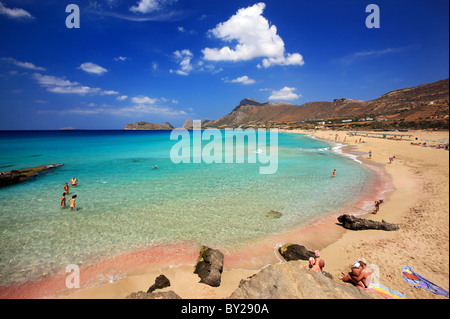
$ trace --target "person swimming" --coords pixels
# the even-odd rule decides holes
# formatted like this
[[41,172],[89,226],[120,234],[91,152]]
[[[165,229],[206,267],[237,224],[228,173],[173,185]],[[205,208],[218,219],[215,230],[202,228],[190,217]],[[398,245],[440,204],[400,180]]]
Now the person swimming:
[[157,169],[159,167],[156,165],[151,169]]

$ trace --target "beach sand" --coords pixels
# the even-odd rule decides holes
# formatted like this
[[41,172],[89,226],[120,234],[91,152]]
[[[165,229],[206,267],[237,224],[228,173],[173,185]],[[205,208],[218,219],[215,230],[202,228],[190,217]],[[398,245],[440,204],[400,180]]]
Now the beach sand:
[[[437,132],[415,131],[406,133],[412,135],[413,139],[400,141],[380,138],[362,137],[362,143],[355,143],[355,137],[347,137],[344,152],[358,155],[357,159],[368,165],[382,167],[391,180],[393,191],[386,193],[378,214],[368,214],[359,217],[399,224],[400,231],[389,232],[373,230],[359,231],[346,230],[337,224],[335,216],[311,227],[307,235],[294,232],[276,239],[283,242],[290,241],[314,249],[321,248],[321,257],[326,261],[325,270],[333,275],[337,282],[341,272],[347,271],[352,262],[361,257],[365,258],[369,264],[376,264],[380,271],[380,283],[391,289],[400,291],[410,298],[424,299],[443,298],[430,292],[410,286],[402,277],[402,267],[407,264],[415,271],[444,289],[449,290],[449,154],[446,150],[410,145],[411,141],[416,142],[427,142],[450,138],[448,132]],[[90,288],[79,289],[52,296],[54,298],[123,298],[133,292],[146,291],[153,284],[156,277],[163,273],[170,281],[172,286],[157,291],[167,291],[172,290],[182,298],[199,299],[206,298],[211,299],[228,297],[238,286],[241,279],[245,279],[261,270],[234,269],[228,265],[232,261],[225,253],[225,269],[220,287],[215,288],[199,283],[199,277],[193,273],[194,265],[186,265],[159,270],[152,269],[122,279],[116,282]],[[296,130],[288,132],[308,134],[334,143],[336,134],[340,134],[337,142],[342,143],[347,132],[341,131],[336,132],[327,130],[307,131]],[[258,245],[259,249],[266,249],[268,263],[280,262],[274,255],[273,241],[268,241],[267,245]],[[397,157],[389,164],[389,156]],[[366,201],[373,201],[380,198],[367,198]],[[368,155],[370,149],[373,155],[370,160]],[[333,235],[327,238],[324,233]]]

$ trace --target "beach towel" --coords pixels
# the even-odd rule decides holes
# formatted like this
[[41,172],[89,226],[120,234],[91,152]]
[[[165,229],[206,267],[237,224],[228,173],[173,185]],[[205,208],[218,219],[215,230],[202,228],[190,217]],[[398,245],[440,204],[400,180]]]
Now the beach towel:
[[403,271],[403,279],[410,284],[414,285],[414,287],[424,289],[436,294],[442,295],[448,298],[449,296],[449,292],[436,285],[423,277],[416,273],[408,266],[403,266],[402,273]]
[[379,295],[387,299],[406,299],[406,295],[405,295],[400,292],[393,290],[390,289],[378,283],[372,282],[371,282],[368,288],[365,289],[369,291]]

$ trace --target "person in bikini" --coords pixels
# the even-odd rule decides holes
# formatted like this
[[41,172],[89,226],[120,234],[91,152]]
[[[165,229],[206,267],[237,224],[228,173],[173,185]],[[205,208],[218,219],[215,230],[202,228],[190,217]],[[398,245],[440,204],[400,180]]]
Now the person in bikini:
[[64,187],[63,190],[64,188],[64,192],[67,196],[69,193],[69,187],[68,183],[65,183]]
[[60,199],[60,203],[61,207],[65,208],[66,206],[66,196],[65,198],[66,193],[63,193]]
[[320,259],[320,252],[317,250],[315,250],[315,257],[310,257],[309,260],[309,266],[310,270],[318,272],[322,272],[324,267],[325,267],[325,263],[324,260]]
[[71,199],[70,197],[69,201],[68,199],[70,207],[71,210],[75,210],[76,212],[76,205],[78,205],[78,203],[75,203],[75,202],[77,195],[73,195]]
[[345,282],[351,282],[355,285],[362,288],[367,288],[370,284],[371,277],[371,273],[368,267],[364,258],[357,259],[359,260],[355,262],[354,261],[352,268],[350,272],[346,274],[342,273],[343,277],[339,279]]

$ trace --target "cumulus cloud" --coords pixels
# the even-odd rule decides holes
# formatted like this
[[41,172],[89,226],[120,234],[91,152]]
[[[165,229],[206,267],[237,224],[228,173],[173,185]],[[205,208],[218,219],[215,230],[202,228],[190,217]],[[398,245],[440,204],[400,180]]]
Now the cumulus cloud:
[[9,18],[18,19],[34,19],[34,17],[28,12],[27,11],[20,8],[8,8],[4,6],[2,2],[0,2],[0,14],[8,16]]
[[230,42],[237,41],[237,44],[232,48],[225,46],[221,48],[207,48],[203,49],[204,59],[212,61],[247,61],[256,58],[263,58],[262,65],[258,64],[258,67],[269,67],[273,65],[304,65],[303,57],[298,53],[286,53],[284,41],[277,33],[277,27],[274,25],[271,26],[266,18],[262,14],[266,6],[264,3],[258,3],[250,7],[240,9],[227,21],[218,24],[215,28],[208,31],[210,35],[225,42]]
[[222,79],[226,82],[233,83],[240,83],[246,85],[254,84],[255,82],[256,81],[252,79],[245,75],[246,76],[239,77],[235,79],[231,80],[226,79]]
[[269,98],[269,100],[273,100],[277,101],[284,100],[292,100],[297,99],[302,95],[299,95],[293,92],[297,89],[296,88],[290,87],[285,87],[278,91],[272,91],[272,94]]
[[94,74],[101,75],[109,71],[106,69],[96,64],[89,62],[87,62],[82,64],[78,68],[88,73]]
[[129,8],[131,12],[143,14],[149,13],[160,10],[166,5],[170,4],[177,1],[178,0],[139,0],[137,4]]
[[126,95],[121,95],[123,96],[118,96],[116,99],[119,101],[123,101],[127,99],[129,97]]
[[171,73],[175,72],[177,74],[186,76],[187,75],[193,70],[193,66],[191,65],[191,61],[193,57],[193,55],[191,51],[186,49],[181,51],[178,50],[174,52],[174,55],[178,62],[179,62],[180,68],[179,70],[170,70]]

